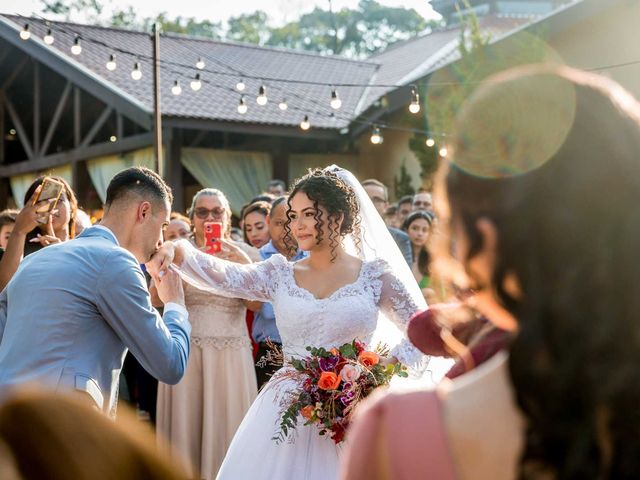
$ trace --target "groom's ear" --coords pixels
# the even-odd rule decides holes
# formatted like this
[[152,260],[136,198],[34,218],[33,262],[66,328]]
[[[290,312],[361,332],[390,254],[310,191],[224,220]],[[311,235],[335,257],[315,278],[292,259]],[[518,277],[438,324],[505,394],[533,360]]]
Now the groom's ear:
[[151,203],[147,201],[143,201],[138,204],[136,212],[136,220],[138,223],[142,223],[150,217],[152,213]]

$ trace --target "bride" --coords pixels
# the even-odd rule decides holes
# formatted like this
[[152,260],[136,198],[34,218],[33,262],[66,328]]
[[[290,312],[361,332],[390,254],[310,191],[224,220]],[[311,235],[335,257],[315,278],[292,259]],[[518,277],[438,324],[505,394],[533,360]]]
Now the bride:
[[[186,281],[202,289],[223,295],[273,303],[285,358],[307,355],[306,346],[333,348],[357,338],[374,345],[381,339],[391,348],[390,362],[399,361],[418,370],[424,369],[427,359],[400,334],[413,313],[427,307],[405,261],[365,192],[351,173],[334,166],[323,170],[314,170],[297,181],[288,200],[288,219],[285,226],[287,244],[309,252],[309,257],[292,264],[279,254],[259,263],[247,265],[229,262],[200,252],[187,242],[166,242],[148,266],[152,272],[162,272],[174,261]],[[283,391],[298,388],[291,380],[277,379],[277,372],[261,391],[245,417],[232,442],[218,475],[219,479],[293,479],[322,480],[337,478],[340,449],[329,437],[319,435],[316,426],[299,426],[293,439],[287,443],[276,443],[272,438],[278,429]],[[229,260],[245,255],[234,246],[225,242],[223,252]],[[400,328],[393,335],[392,324]]]

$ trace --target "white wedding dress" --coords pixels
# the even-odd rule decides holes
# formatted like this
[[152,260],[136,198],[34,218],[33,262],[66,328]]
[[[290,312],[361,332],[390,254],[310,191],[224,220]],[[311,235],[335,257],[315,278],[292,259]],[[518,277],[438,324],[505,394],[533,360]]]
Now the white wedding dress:
[[[403,330],[410,317],[425,306],[416,304],[402,282],[382,259],[364,260],[357,281],[339,288],[327,298],[317,299],[308,291],[297,285],[294,276],[293,264],[280,255],[275,255],[265,262],[247,265],[226,262],[200,252],[183,241],[188,252],[180,268],[183,278],[197,287],[226,296],[269,302],[273,304],[286,358],[307,355],[306,346],[331,348],[350,342],[355,338],[370,342],[381,313]],[[217,477],[223,480],[330,480],[338,477],[340,450],[329,437],[319,435],[316,426],[303,426],[301,420],[291,440],[279,444],[271,438],[278,432],[283,394],[287,389],[298,388],[290,380],[278,381],[274,377],[260,392],[238,429]],[[407,365],[424,365],[425,357],[404,339],[391,347],[393,355]]]

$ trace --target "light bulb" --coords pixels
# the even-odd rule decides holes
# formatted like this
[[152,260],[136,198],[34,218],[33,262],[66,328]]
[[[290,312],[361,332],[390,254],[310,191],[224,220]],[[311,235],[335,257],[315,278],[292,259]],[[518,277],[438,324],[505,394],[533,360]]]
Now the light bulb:
[[111,136],[110,137],[110,142],[112,142],[112,143],[117,141],[117,136],[113,135]]
[[134,68],[131,73],[131,77],[135,80],[137,81],[141,79],[142,77],[142,73],[141,71],[139,62],[135,62],[134,67]]
[[448,151],[446,147],[442,147],[439,151],[439,155],[442,157],[446,157],[448,153]]
[[378,127],[374,127],[370,138],[371,143],[375,145],[378,145],[383,143],[383,137],[379,128]]
[[31,35],[30,30],[29,24],[25,24],[24,28],[21,31],[19,35],[21,39],[26,41],[27,40],[29,39]]
[[106,68],[110,71],[112,71],[116,70],[117,66],[116,62],[116,58],[115,54],[111,54],[106,64]]
[[419,94],[418,94],[416,89],[412,87],[411,92],[411,98],[412,96],[411,102],[409,106],[409,111],[414,114],[418,113],[420,111]]
[[266,105],[268,101],[266,94],[266,87],[262,84],[259,89],[259,94],[256,100],[257,104],[262,106]]
[[80,39],[77,35],[74,40],[74,43],[71,49],[72,54],[77,55],[79,55],[82,51],[82,47],[80,44]]
[[244,91],[246,87],[246,86],[243,80],[241,79],[237,82],[236,86],[236,90],[240,91]]
[[200,90],[202,86],[201,77],[199,73],[198,72],[195,76],[194,81],[193,79],[190,83],[192,90],[196,91]]
[[205,68],[205,63],[201,57],[199,57],[196,63],[196,68],[200,69],[201,70]]
[[54,39],[51,28],[50,30],[49,28],[46,34],[43,38],[43,40],[47,45],[51,45],[54,43]]
[[179,80],[175,80],[174,83],[174,84],[171,89],[172,94],[175,95],[179,95],[182,93],[182,89],[180,85]]
[[283,99],[279,104],[278,106],[281,111],[286,111],[288,108],[288,106],[285,99]]
[[334,89],[331,94],[331,100],[330,104],[332,108],[336,110],[341,108],[342,102],[338,96],[337,91]]
[[433,138],[428,138],[425,143],[427,147],[433,147],[435,144],[435,140]]
[[243,94],[240,98],[240,100],[237,109],[238,113],[243,114],[247,113],[248,109],[244,95]]
[[305,131],[309,130],[310,128],[310,124],[309,120],[308,115],[305,115],[304,118],[300,124],[300,128]]

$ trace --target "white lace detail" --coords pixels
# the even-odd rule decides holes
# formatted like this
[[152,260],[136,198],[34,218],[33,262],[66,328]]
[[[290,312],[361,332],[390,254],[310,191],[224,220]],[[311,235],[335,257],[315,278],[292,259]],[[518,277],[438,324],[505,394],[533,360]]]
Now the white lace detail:
[[[221,295],[272,302],[274,308],[277,324],[283,343],[283,349],[286,356],[302,356],[307,354],[306,347],[311,346],[330,348],[338,346],[358,338],[370,344],[380,315],[384,315],[404,332],[409,319],[419,308],[412,300],[410,294],[392,273],[387,263],[380,259],[365,262],[356,281],[340,288],[327,298],[317,299],[308,291],[296,284],[293,272],[293,264],[280,255],[275,255],[266,261],[250,265],[231,264],[192,249],[181,267],[183,275],[188,282]],[[405,339],[399,345],[395,342],[389,346],[400,361],[412,367],[417,367],[425,357]]]
[[197,337],[191,336],[191,345],[201,348],[206,347],[212,347],[218,350],[227,349],[240,349],[251,348],[251,343],[248,337]]

